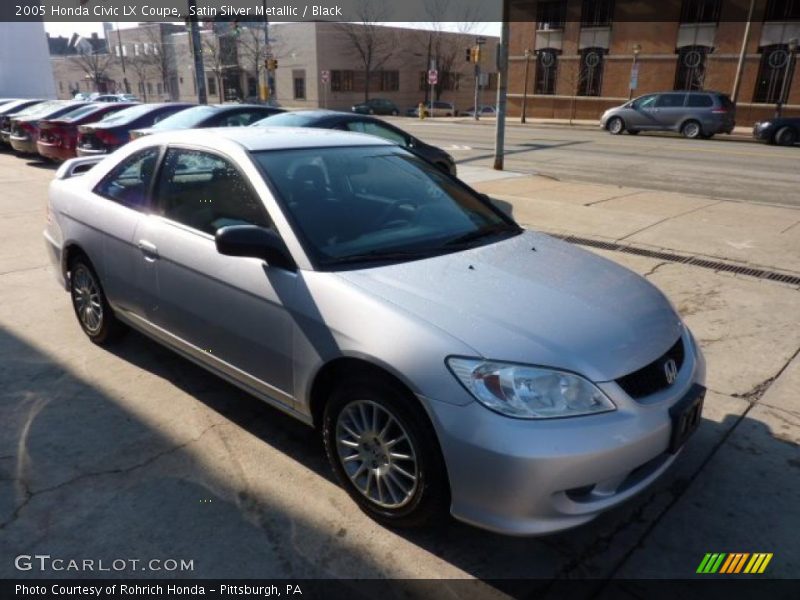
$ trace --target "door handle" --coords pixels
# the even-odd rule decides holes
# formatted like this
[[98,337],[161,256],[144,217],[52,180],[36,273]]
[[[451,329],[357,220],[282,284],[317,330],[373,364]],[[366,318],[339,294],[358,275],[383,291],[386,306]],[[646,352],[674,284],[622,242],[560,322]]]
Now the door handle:
[[140,240],[138,243],[138,247],[147,258],[153,260],[159,258],[158,248],[152,243],[146,240]]

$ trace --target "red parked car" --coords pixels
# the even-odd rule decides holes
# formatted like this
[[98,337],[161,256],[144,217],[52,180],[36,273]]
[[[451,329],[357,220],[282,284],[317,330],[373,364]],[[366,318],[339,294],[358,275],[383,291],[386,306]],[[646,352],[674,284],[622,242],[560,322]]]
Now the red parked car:
[[78,129],[80,125],[98,122],[109,115],[134,105],[136,103],[108,103],[105,102],[87,105],[58,118],[39,121],[39,136],[37,142],[37,151],[43,158],[58,161],[63,161],[77,156],[76,151],[78,135]]

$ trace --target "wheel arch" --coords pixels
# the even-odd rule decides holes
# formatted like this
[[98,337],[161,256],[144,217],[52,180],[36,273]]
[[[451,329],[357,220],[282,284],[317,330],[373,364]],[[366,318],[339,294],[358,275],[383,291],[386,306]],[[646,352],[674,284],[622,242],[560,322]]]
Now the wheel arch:
[[87,253],[78,243],[73,241],[74,242],[68,242],[64,245],[61,256],[61,268],[65,283],[69,287],[69,263],[77,257],[82,256],[86,258],[92,268],[97,272],[97,270]]

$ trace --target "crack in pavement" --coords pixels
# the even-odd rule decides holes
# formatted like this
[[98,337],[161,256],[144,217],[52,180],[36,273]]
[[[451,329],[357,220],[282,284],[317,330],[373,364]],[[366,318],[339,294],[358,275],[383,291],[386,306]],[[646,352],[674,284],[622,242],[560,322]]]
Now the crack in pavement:
[[[655,517],[636,542],[623,556],[611,570],[599,591],[601,591],[607,587],[609,583],[631,557],[636,550],[644,546],[645,541],[668,512],[673,508],[695,481],[742,422],[747,418],[748,414],[773,383],[777,380],[800,353],[799,347],[773,377],[768,378],[756,386],[749,392],[743,395],[749,402],[748,406],[729,429],[722,436],[699,466],[687,479],[677,480],[670,490],[673,496],[664,509]],[[657,491],[648,498],[647,504],[659,493]],[[632,522],[630,518],[624,522],[625,527]],[[613,535],[622,529],[618,528],[611,534]],[[639,511],[634,512],[634,517]]]
[[18,520],[24,508],[37,496],[64,488],[85,479],[110,475],[127,474],[150,465],[167,455],[183,449],[197,442],[209,432],[215,428],[218,424],[212,424],[206,428],[198,435],[181,443],[156,454],[141,462],[127,467],[80,474],[68,480],[53,486],[32,491],[25,479],[16,479],[24,488],[25,499],[13,510],[12,517],[0,524],[1,531]]
[[674,215],[669,216],[649,225],[615,240],[617,242],[625,240],[642,232],[671,220],[677,218],[717,205],[726,201],[727,200],[717,200]]
[[647,278],[654,274],[656,270],[657,270],[661,267],[672,263],[669,261],[662,261],[656,265],[649,271],[648,272],[641,275],[645,278]]

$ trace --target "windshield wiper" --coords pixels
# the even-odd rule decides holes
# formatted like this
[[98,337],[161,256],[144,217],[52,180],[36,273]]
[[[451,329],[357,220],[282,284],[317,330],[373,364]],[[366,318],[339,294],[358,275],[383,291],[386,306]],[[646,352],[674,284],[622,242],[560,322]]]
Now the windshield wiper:
[[436,254],[436,249],[428,249],[413,251],[385,251],[375,250],[365,253],[350,255],[325,261],[325,265],[335,265],[368,262],[377,262],[406,260],[424,258]]
[[523,231],[521,228],[502,222],[478,229],[453,238],[445,242],[444,246],[448,247],[465,245],[480,239],[502,233],[510,233],[517,234]]

